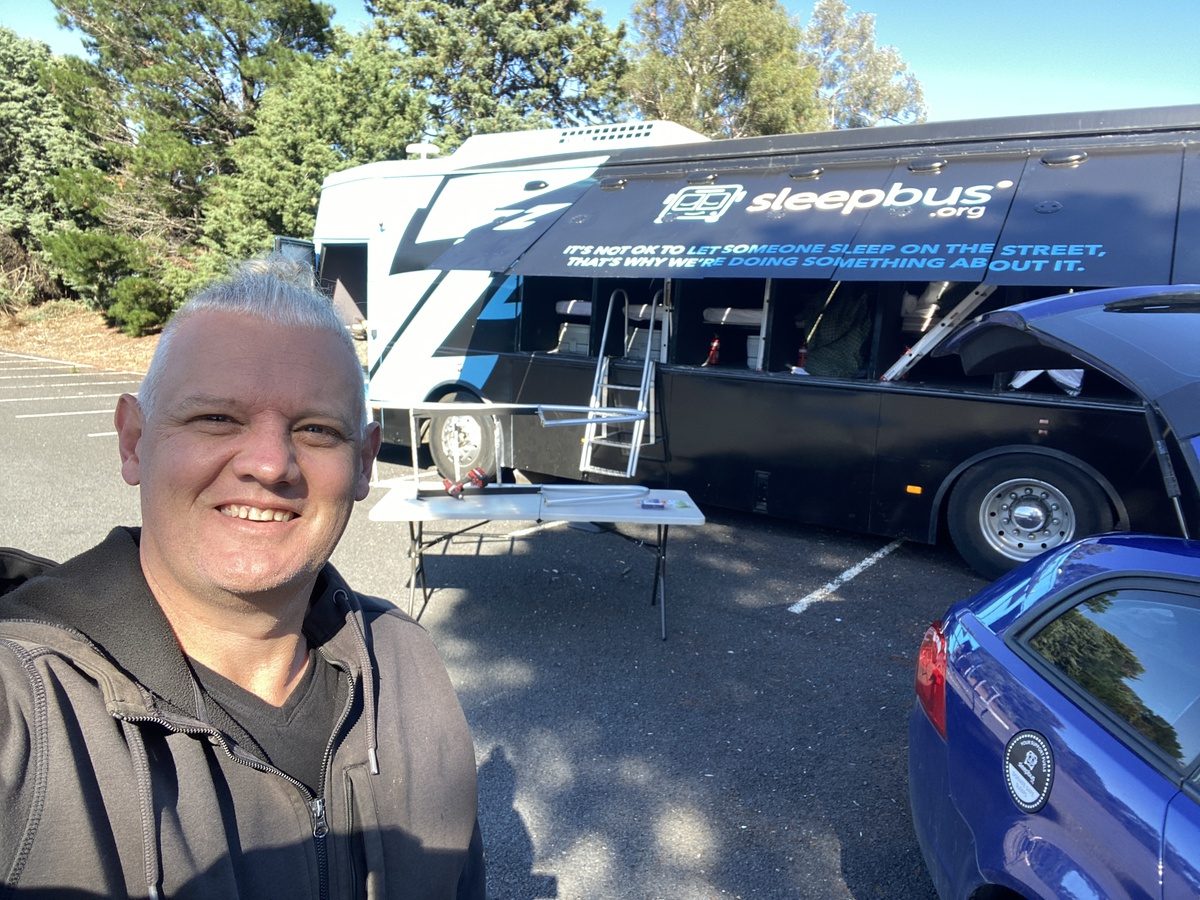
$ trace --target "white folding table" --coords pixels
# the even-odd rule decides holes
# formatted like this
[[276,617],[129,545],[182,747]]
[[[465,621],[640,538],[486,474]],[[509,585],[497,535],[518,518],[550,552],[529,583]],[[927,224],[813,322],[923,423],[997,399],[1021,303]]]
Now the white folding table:
[[[416,480],[398,480],[368,514],[372,521],[408,523],[410,540],[409,608],[412,613],[418,582],[423,598],[422,610],[432,592],[425,580],[424,551],[488,521],[577,522],[655,525],[658,539],[652,544],[612,531],[619,536],[655,551],[655,572],[651,601],[660,605],[661,638],[666,639],[665,609],[666,589],[666,546],[670,525],[695,526],[703,524],[706,519],[685,491],[653,490],[642,486],[582,484],[558,485],[491,485],[481,488],[466,488],[458,498],[443,492],[420,489]],[[474,525],[430,539],[424,538],[424,523],[432,521],[474,521]]]

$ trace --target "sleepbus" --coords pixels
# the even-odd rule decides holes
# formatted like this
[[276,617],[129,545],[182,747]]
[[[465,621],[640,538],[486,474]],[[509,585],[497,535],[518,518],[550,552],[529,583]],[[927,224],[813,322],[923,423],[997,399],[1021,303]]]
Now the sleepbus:
[[1085,288],[1200,281],[1200,106],[983,120],[712,141],[670,123],[647,122],[472,137],[449,157],[376,163],[332,174],[323,184],[314,236],[323,284],[366,319],[370,405],[389,442],[409,443],[411,406],[432,402],[594,404],[624,388],[648,413],[636,441],[581,427],[546,429],[529,418],[455,412],[434,418],[426,435],[441,470],[512,467],[557,477],[636,480],[686,490],[701,504],[758,512],[822,526],[930,542],[947,533],[970,564],[990,576],[1076,536],[1111,529],[1178,531],[1144,402],[1117,377],[1084,363],[968,374],[959,358],[943,352],[957,331],[982,313]]

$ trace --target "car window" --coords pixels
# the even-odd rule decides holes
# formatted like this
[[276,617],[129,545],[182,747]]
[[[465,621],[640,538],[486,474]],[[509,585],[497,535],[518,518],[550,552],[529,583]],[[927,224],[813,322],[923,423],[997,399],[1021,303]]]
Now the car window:
[[1074,605],[1045,625],[1029,642],[1029,646],[1088,696],[1163,751],[1178,764],[1188,766],[1200,753],[1200,653],[1200,598],[1188,594],[1137,588],[1106,591]]

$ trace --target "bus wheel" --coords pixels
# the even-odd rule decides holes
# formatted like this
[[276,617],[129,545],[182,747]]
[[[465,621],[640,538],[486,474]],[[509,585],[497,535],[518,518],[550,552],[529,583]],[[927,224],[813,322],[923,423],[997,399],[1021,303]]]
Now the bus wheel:
[[1114,524],[1111,507],[1101,488],[1083,472],[1055,458],[1027,455],[1014,455],[975,465],[964,474],[951,493],[947,512],[949,529],[954,545],[965,560],[984,577],[994,578],[1049,549],[1090,534],[1111,530]]
[[[493,480],[497,470],[494,419],[489,415],[457,414],[445,414],[431,416],[428,434],[430,450],[435,466],[442,477],[454,480],[464,477],[470,469],[481,468]],[[460,398],[450,395],[442,399],[455,402]],[[461,398],[463,402],[476,399],[469,396]]]

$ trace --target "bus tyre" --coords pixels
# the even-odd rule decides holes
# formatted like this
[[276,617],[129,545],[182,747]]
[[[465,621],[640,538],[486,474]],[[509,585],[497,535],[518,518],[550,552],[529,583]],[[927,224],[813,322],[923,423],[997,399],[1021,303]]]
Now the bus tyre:
[[[473,469],[481,469],[491,481],[496,474],[495,422],[491,415],[455,414],[431,416],[428,436],[431,456],[439,474],[444,478],[454,481],[466,477],[466,473]],[[458,399],[449,395],[445,400],[452,401]]]
[[1112,509],[1101,487],[1083,472],[1068,463],[1046,456],[1014,455],[978,464],[967,471],[951,491],[947,512],[950,535],[961,556],[982,576],[993,579],[1027,560],[1078,537],[1111,530],[1114,524]]

